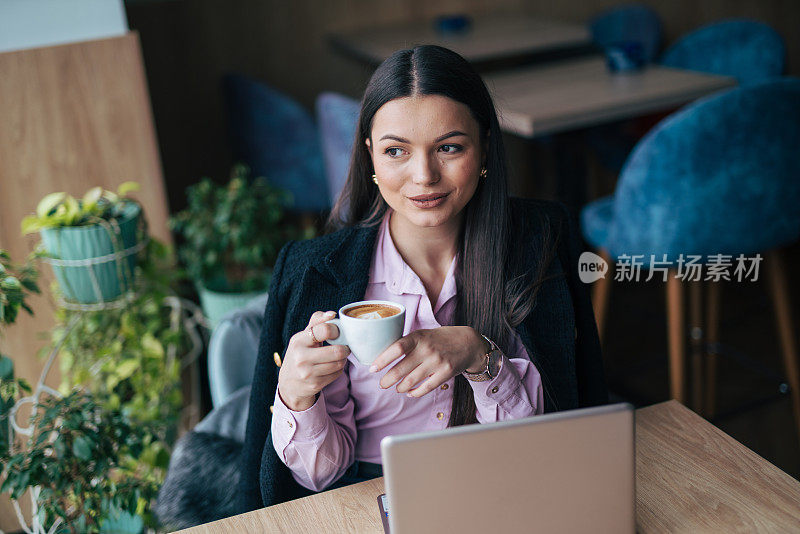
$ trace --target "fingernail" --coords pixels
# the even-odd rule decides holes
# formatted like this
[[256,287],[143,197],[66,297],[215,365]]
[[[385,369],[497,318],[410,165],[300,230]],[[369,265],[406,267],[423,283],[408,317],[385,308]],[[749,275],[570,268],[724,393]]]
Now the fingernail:
[[377,372],[378,368],[376,365],[371,365],[369,368],[369,372],[372,373],[373,373]]
[[323,315],[328,316],[332,316],[336,315],[336,312],[332,311],[328,311]]
[[409,393],[408,392],[407,397],[412,397],[413,399],[414,395],[411,393]]

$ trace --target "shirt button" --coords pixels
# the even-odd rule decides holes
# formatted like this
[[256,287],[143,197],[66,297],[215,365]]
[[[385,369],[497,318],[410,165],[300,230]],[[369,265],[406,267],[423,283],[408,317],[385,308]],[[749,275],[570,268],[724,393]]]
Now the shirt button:
[[293,428],[293,423],[291,421],[287,421],[288,425],[289,428]]
[[436,414],[438,420],[442,420],[444,416],[445,415],[441,412],[438,412],[437,415]]
[[449,389],[449,385],[445,383],[446,384],[442,384],[440,389],[442,390],[446,390]]
[[499,389],[498,386],[494,386],[491,390],[492,393],[497,393]]
[[270,413],[274,413],[274,405],[272,406],[270,406],[269,409]]

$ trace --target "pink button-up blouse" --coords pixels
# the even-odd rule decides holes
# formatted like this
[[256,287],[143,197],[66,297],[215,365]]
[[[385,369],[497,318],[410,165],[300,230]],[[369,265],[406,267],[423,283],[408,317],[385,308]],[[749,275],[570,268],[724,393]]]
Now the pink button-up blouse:
[[[393,365],[373,374],[351,354],[342,375],[322,390],[313,406],[301,412],[289,410],[276,392],[271,428],[273,445],[279,457],[289,468],[297,482],[307,488],[319,491],[339,479],[355,460],[381,463],[380,442],[384,436],[446,428],[450,416],[454,378],[421,398],[410,398],[392,388],[380,389],[379,380]],[[456,300],[455,266],[458,256],[451,263],[437,302],[432,304],[420,279],[405,262],[395,247],[389,231],[390,211],[381,224],[364,300],[386,300],[401,304],[407,308],[403,336],[419,329],[431,329],[451,324]],[[515,419],[542,413],[544,408],[541,375],[529,359],[519,336],[515,335],[509,355],[504,355],[500,373],[492,380],[480,382],[470,381],[477,409],[476,418],[481,423]]]

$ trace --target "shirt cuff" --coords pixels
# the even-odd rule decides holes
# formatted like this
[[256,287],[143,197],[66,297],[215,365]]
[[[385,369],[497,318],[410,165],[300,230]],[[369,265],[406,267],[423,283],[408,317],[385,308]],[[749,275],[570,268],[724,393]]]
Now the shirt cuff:
[[476,403],[478,400],[486,401],[490,404],[498,404],[507,398],[512,394],[514,389],[519,386],[520,382],[519,376],[512,370],[513,366],[504,353],[500,355],[502,366],[496,377],[481,382],[467,379],[474,395]]
[[526,400],[528,396],[525,391],[521,378],[516,367],[510,359],[504,353],[501,357],[502,366],[497,376],[487,381],[468,381],[473,391],[476,404],[480,408],[491,408],[499,406],[507,413],[514,413],[522,409],[526,411],[532,408],[531,404]]
[[279,447],[281,451],[291,442],[307,442],[314,441],[325,429],[328,421],[328,417],[325,400],[324,393],[320,392],[318,398],[312,406],[302,411],[293,411],[284,404],[279,394],[276,390],[272,419],[273,440],[277,448]]

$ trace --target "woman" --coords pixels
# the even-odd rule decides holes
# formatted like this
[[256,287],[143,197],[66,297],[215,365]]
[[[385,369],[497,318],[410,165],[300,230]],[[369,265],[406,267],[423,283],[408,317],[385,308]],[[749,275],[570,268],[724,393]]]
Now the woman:
[[[285,246],[275,266],[252,390],[240,485],[244,511],[270,505],[336,485],[380,475],[380,437],[391,434],[522,417],[538,413],[604,403],[607,399],[595,325],[585,286],[577,280],[577,237],[562,206],[543,202],[510,200],[507,195],[507,174],[501,133],[491,98],[481,78],[463,58],[441,47],[423,46],[395,53],[377,69],[365,90],[348,180],[328,223],[339,230],[317,239]],[[407,306],[404,337],[381,354],[370,369],[348,356],[346,347],[322,344],[339,335],[335,326],[326,323],[342,305],[365,299],[393,300]]]

